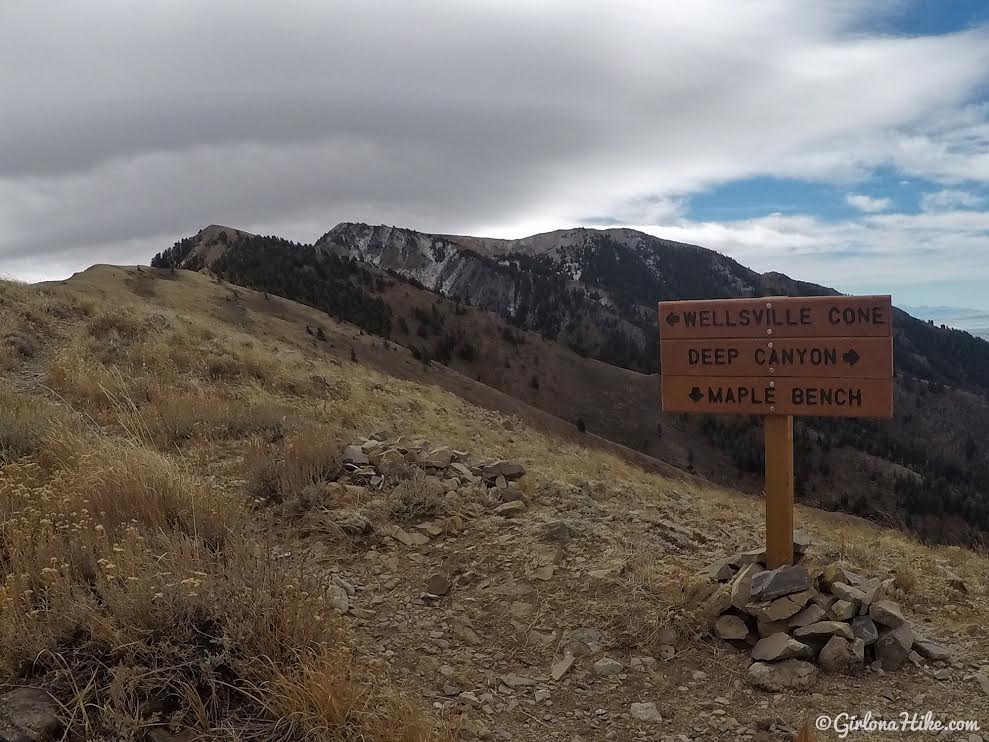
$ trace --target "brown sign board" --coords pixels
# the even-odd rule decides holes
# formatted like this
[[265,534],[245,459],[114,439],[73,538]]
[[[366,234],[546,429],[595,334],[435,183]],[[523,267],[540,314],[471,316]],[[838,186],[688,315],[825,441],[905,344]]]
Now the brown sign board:
[[674,339],[661,341],[661,366],[663,375],[749,376],[784,377],[869,378],[891,378],[893,374],[892,338],[886,337],[865,337],[851,338],[823,337],[819,338],[780,338]]
[[698,376],[664,376],[662,378],[662,404],[664,411],[764,415],[789,415],[886,418],[892,415],[892,379],[851,379],[783,377],[772,379],[756,376],[750,377]]
[[890,296],[825,296],[821,297],[774,297],[728,300],[661,302],[658,308],[661,349],[661,394],[663,411],[758,415],[763,417],[766,465],[765,489],[767,506],[766,551],[769,569],[793,563],[793,415],[891,418],[893,402],[892,306]]
[[893,351],[890,296],[826,296],[822,297],[771,297],[747,299],[663,302],[659,304],[663,409],[667,411],[737,414],[861,417],[891,417],[892,409]]
[[659,324],[662,339],[768,337],[891,337],[891,296],[825,296],[821,297],[771,297],[744,299],[659,302]]

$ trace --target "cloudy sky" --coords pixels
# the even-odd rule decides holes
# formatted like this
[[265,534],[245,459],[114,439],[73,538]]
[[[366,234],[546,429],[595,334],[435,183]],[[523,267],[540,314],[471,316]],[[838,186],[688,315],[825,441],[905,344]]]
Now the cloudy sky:
[[432,231],[513,237],[562,227],[623,225],[720,250],[759,270],[778,270],[850,292],[892,292],[897,303],[965,306],[989,310],[989,5],[984,0],[762,1],[552,0],[309,0],[118,1],[0,0],[0,273],[31,280],[64,276],[95,262],[147,262],[152,254],[211,222],[311,241],[341,220],[394,224]]

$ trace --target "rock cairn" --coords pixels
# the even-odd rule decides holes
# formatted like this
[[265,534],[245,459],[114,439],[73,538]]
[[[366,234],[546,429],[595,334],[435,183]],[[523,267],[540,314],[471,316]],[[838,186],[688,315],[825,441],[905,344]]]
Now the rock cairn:
[[[430,478],[449,485],[449,490],[466,485],[486,486],[493,489],[519,491],[518,480],[527,472],[521,464],[501,459],[480,456],[445,446],[433,447],[429,440],[420,438],[390,437],[385,433],[375,433],[365,439],[345,447],[343,455],[344,471],[339,480],[363,484],[373,489],[381,487],[387,479],[395,480],[413,476],[417,469]],[[511,497],[504,497],[505,501],[512,501]]]
[[743,551],[709,566],[706,573],[718,586],[709,600],[715,636],[749,652],[753,661],[746,674],[750,685],[772,692],[810,689],[817,680],[819,669],[831,674],[857,674],[865,669],[895,671],[909,661],[919,666],[925,661],[944,664],[951,659],[948,649],[917,634],[906,621],[898,603],[891,599],[893,579],[867,578],[836,563],[821,566],[801,561],[810,543],[799,531],[794,544],[798,564],[767,570],[764,550]]
[[[365,493],[372,494],[405,479],[421,478],[423,488],[429,497],[444,500],[457,499],[460,488],[479,488],[491,492],[499,503],[494,512],[506,518],[520,516],[527,509],[519,480],[527,472],[521,464],[501,459],[482,456],[444,446],[434,447],[430,441],[422,438],[393,436],[380,431],[345,447],[343,454],[343,470],[333,486],[342,488],[362,501]],[[389,525],[383,534],[391,537],[407,546],[421,546],[445,532],[459,532],[463,526],[461,519],[455,515],[442,521],[418,522],[413,529],[407,530],[397,525]],[[368,534],[374,527],[363,512],[338,513],[337,526],[350,535]]]

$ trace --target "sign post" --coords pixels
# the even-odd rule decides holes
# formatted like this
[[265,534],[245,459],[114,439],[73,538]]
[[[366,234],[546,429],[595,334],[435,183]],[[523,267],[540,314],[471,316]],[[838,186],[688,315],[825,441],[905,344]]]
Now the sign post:
[[765,457],[766,537],[766,548],[767,568],[772,569],[792,563],[793,557],[794,502],[793,423],[793,417],[789,415],[769,415],[763,418]]
[[890,296],[825,296],[821,297],[777,297],[725,300],[665,302],[659,303],[662,403],[664,411],[759,415],[763,417],[765,450],[765,491],[767,503],[767,566],[772,569],[793,562],[793,415],[891,418],[893,361],[891,321],[892,309]]

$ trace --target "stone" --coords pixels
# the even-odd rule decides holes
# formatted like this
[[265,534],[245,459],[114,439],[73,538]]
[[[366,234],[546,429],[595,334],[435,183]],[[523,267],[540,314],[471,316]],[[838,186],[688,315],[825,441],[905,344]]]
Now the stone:
[[0,695],[0,740],[7,742],[40,742],[57,738],[62,725],[59,719],[59,707],[46,692],[35,688],[17,688]]
[[509,488],[497,490],[498,499],[502,502],[508,502],[521,501],[523,497],[522,493],[517,490]]
[[514,673],[510,673],[501,677],[501,682],[506,686],[513,689],[523,687],[532,687],[538,685],[540,681],[539,679],[525,676],[521,676]]
[[787,633],[789,628],[786,620],[767,622],[757,621],[756,627],[759,638],[765,638],[777,633]]
[[925,638],[916,637],[912,648],[923,658],[933,661],[949,661],[951,657],[951,651],[944,646]]
[[855,603],[845,600],[837,600],[832,605],[830,611],[831,615],[835,620],[842,621],[849,621],[858,615],[858,607]]
[[869,616],[878,624],[892,628],[895,628],[904,624],[905,620],[899,606],[896,602],[889,600],[880,600],[873,603],[869,609]]
[[750,550],[738,552],[729,559],[729,563],[738,568],[741,568],[756,563],[761,564],[765,564],[766,554],[765,549],[753,549]]
[[397,477],[406,476],[412,471],[409,465],[405,460],[404,455],[399,451],[395,449],[390,449],[385,451],[377,465],[378,470],[383,476]]
[[566,653],[567,651],[576,656],[582,656],[594,653],[601,649],[603,638],[599,630],[589,627],[564,630],[561,637],[561,645]]
[[796,558],[802,558],[810,548],[811,544],[811,539],[809,534],[801,529],[794,530],[793,539],[794,553]]
[[750,631],[743,619],[735,615],[726,614],[721,616],[715,621],[714,630],[715,635],[724,640],[744,640]]
[[496,480],[498,476],[503,476],[507,480],[514,480],[523,476],[526,472],[525,468],[519,464],[503,460],[500,460],[489,463],[482,464],[477,467],[480,475],[487,481],[492,482]]
[[864,588],[870,579],[848,569],[845,569],[846,578],[845,583],[855,587]]
[[896,628],[882,632],[875,645],[876,657],[880,661],[882,669],[889,671],[894,671],[900,668],[907,659],[913,644],[914,638],[913,632],[907,624],[902,624]]
[[774,600],[751,603],[745,606],[745,612],[755,617],[760,621],[778,621],[790,618],[803,609],[814,593],[813,589],[800,592],[781,597]]
[[774,662],[793,658],[808,659],[813,657],[813,651],[810,647],[782,632],[778,632],[757,642],[751,653],[752,658],[757,661]]
[[945,570],[945,575],[947,583],[950,587],[964,594],[969,592],[968,586],[962,578],[949,570]]
[[886,595],[885,589],[881,582],[876,581],[877,584],[871,585],[862,589],[864,596],[859,613],[861,615],[867,615],[872,603],[882,600]]
[[533,577],[541,581],[547,581],[551,580],[554,574],[555,570],[554,566],[550,564],[551,565],[543,565],[537,568],[533,572]]
[[815,603],[811,603],[804,608],[799,612],[788,620],[787,625],[791,628],[798,628],[827,619],[827,611]]
[[754,662],[748,669],[746,676],[748,683],[754,687],[774,693],[778,693],[789,690],[796,691],[808,691],[815,683],[818,676],[818,670],[812,663],[797,659],[789,659],[776,663]]
[[426,454],[421,454],[418,458],[418,463],[424,466],[443,469],[451,465],[453,458],[453,451],[448,447],[439,447],[430,451]]
[[435,573],[426,580],[425,592],[431,595],[440,596],[446,595],[450,592],[451,584],[449,576],[443,573]]
[[370,463],[369,458],[363,450],[361,446],[353,445],[348,445],[344,450],[342,458],[344,463],[348,463],[360,466],[368,465]]
[[537,688],[534,692],[533,696],[535,701],[539,703],[546,701],[550,699],[552,694],[550,690],[546,688]]
[[839,636],[832,636],[822,649],[818,657],[818,662],[824,671],[831,674],[849,674],[856,664],[854,655],[852,651],[852,642]]
[[702,608],[703,614],[711,619],[715,618],[726,611],[731,607],[731,590],[727,585],[719,584],[703,603]]
[[795,566],[785,565],[774,570],[764,571],[757,573],[752,577],[750,595],[751,601],[765,601],[808,590],[811,586],[812,582],[809,574],[803,566]]
[[473,691],[466,691],[459,694],[457,698],[464,703],[474,708],[479,708],[484,704]]
[[848,584],[848,579],[846,571],[838,563],[832,563],[825,566],[822,571],[821,578],[821,583],[829,591],[834,583],[839,583]]
[[477,477],[473,475],[469,467],[459,462],[450,464],[449,469],[453,472],[469,482],[476,481]]
[[832,594],[819,592],[811,599],[813,603],[821,608],[825,611],[828,611],[836,599]]
[[631,718],[637,721],[653,723],[659,723],[663,721],[662,717],[654,702],[633,702],[630,706],[630,714]]
[[350,597],[345,588],[339,585],[330,583],[327,587],[327,593],[328,603],[331,608],[341,613],[347,613],[350,608]]
[[849,624],[843,622],[833,621],[821,621],[798,629],[793,632],[793,636],[798,639],[817,640],[824,641],[828,640],[832,636],[839,636],[848,640],[853,640],[855,637]]
[[421,546],[429,543],[429,537],[420,532],[408,532],[396,526],[385,532],[390,536],[406,546],[410,547]]
[[564,544],[569,542],[574,534],[571,529],[563,520],[556,520],[546,524],[541,533],[540,540],[549,543],[557,543]]
[[525,503],[520,500],[517,501],[507,502],[495,508],[495,513],[507,517],[511,517],[522,513],[526,508]]
[[558,681],[568,672],[575,662],[575,657],[568,652],[562,659],[554,663],[551,667],[551,676],[554,681]]
[[966,677],[965,680],[974,679],[981,688],[982,692],[987,696],[989,696],[989,666],[985,666],[971,676]]
[[851,622],[851,626],[854,636],[859,639],[867,646],[876,642],[879,637],[879,632],[873,620],[867,616],[860,616],[855,618]]
[[751,601],[751,582],[754,575],[762,571],[761,565],[754,563],[743,566],[735,576],[731,583],[730,594],[730,604],[738,610],[744,610],[745,606]]
[[735,573],[734,569],[727,561],[717,561],[707,566],[703,572],[703,574],[713,581],[722,582],[729,582]]
[[660,664],[656,658],[648,656],[641,656],[631,658],[630,666],[634,669],[645,672],[657,672]]
[[594,674],[600,677],[608,677],[620,674],[625,670],[624,665],[619,661],[609,657],[605,657],[596,661],[593,665]]
[[359,536],[371,533],[373,530],[373,526],[371,522],[367,517],[360,513],[341,513],[333,523],[344,533],[351,536]]
[[862,639],[857,638],[852,641],[852,652],[855,663],[854,671],[859,671],[864,667],[865,657],[865,644]]
[[862,604],[866,597],[865,593],[860,589],[847,584],[839,582],[836,582],[831,585],[831,593],[838,599],[853,603],[857,606]]

